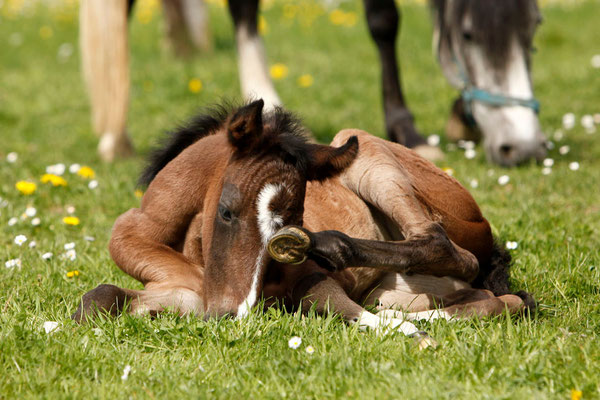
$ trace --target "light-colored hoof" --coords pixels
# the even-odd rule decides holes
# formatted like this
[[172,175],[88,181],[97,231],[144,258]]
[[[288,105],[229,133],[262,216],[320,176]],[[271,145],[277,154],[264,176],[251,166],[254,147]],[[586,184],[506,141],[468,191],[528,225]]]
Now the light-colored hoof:
[[281,263],[288,264],[300,264],[307,260],[307,252],[311,245],[310,237],[298,227],[291,226],[280,229],[269,241],[267,247],[269,253],[273,259]]
[[440,161],[444,159],[444,154],[439,147],[432,146],[428,145],[420,145],[412,149],[422,157],[432,162]]
[[112,162],[116,157],[122,158],[131,157],[134,153],[133,146],[128,136],[125,134],[118,136],[106,131],[102,136],[99,142],[98,151],[101,159],[106,162]]
[[423,350],[429,348],[430,348],[434,349],[438,347],[438,343],[425,332],[421,331],[420,331],[410,336],[414,337],[415,343],[419,350]]

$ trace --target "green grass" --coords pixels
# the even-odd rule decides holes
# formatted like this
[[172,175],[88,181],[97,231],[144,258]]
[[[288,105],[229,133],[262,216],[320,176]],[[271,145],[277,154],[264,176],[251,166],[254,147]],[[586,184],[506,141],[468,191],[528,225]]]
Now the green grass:
[[[26,16],[0,19],[0,196],[9,204],[0,210],[0,398],[170,398],[195,397],[240,398],[506,398],[570,398],[572,389],[583,390],[583,398],[600,398],[600,260],[599,133],[587,135],[579,125],[556,144],[571,146],[568,155],[550,154],[556,161],[550,176],[541,175],[541,166],[529,165],[508,171],[486,164],[481,147],[475,160],[466,160],[461,151],[450,152],[440,166],[451,166],[460,182],[479,179],[479,188],[470,189],[502,240],[515,240],[513,284],[534,294],[541,304],[536,318],[498,318],[450,323],[442,321],[420,324],[442,345],[435,351],[419,351],[402,335],[381,337],[346,326],[338,317],[290,314],[275,310],[254,314],[244,321],[224,320],[202,321],[167,314],[153,320],[126,316],[77,327],[69,318],[82,294],[102,282],[127,287],[141,287],[113,264],[106,248],[112,224],[119,214],[139,203],[133,192],[143,156],[109,165],[101,164],[95,150],[97,142],[90,129],[88,103],[79,74],[76,19],[69,10],[58,18],[50,10],[33,8]],[[270,61],[288,64],[289,76],[275,84],[287,107],[297,112],[318,138],[325,141],[342,128],[355,127],[383,135],[378,63],[357,3],[346,7],[360,12],[356,27],[331,26],[326,15],[318,17],[311,27],[283,20],[280,2],[264,13],[269,28],[265,38]],[[185,61],[175,60],[162,48],[159,19],[145,25],[134,17],[131,29],[132,95],[128,128],[141,155],[146,154],[161,133],[202,106],[222,98],[238,98],[237,63],[231,24],[223,8],[211,6],[215,48],[212,54]],[[560,127],[562,114],[572,111],[578,116],[600,112],[600,71],[590,68],[590,56],[600,52],[600,3],[585,2],[572,6],[544,8],[545,21],[537,34],[533,72],[536,94],[542,103],[541,123],[550,134]],[[405,6],[400,47],[405,91],[421,131],[441,134],[455,92],[446,83],[430,52],[431,28],[426,8]],[[67,188],[52,188],[39,183],[46,166],[60,162],[88,164],[96,171],[99,188],[90,191],[85,180],[66,172]],[[28,220],[9,227],[8,219],[22,214],[28,204],[37,208],[42,225],[33,228]],[[22,179],[39,181],[34,195],[22,197],[13,186]],[[68,205],[74,206],[82,224],[72,228],[61,223]],[[75,241],[78,257],[74,262],[59,259],[65,243]],[[74,54],[64,62],[57,61],[58,47],[65,42],[74,45]],[[303,90],[296,85],[298,75],[312,73],[316,84]],[[191,77],[201,78],[205,89],[195,96],[186,87]],[[35,249],[13,244],[18,233],[38,242]],[[42,330],[43,321],[59,321],[61,331],[48,335]],[[296,334],[304,340],[299,350],[288,349],[287,340]],[[20,257],[22,269],[4,269],[4,261]],[[49,26],[54,34],[49,39],[40,39],[40,27]],[[6,44],[17,32],[24,42],[17,47]],[[4,161],[11,150],[20,154],[14,165]],[[496,179],[503,174],[511,176],[509,185],[499,186]],[[126,383],[120,378],[126,364],[133,368]],[[66,272],[79,269],[81,276],[67,279]],[[40,255],[49,250],[56,256],[44,262]],[[573,160],[582,164],[577,172],[567,167]],[[315,346],[314,355],[304,352],[305,345]],[[94,243],[83,240],[84,235],[96,237]]]

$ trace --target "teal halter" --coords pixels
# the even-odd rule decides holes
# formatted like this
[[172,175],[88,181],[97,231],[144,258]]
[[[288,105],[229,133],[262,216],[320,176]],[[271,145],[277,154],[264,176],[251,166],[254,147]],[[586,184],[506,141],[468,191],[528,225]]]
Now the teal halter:
[[472,103],[476,101],[487,104],[494,107],[511,106],[521,106],[531,108],[537,115],[540,110],[540,102],[534,97],[528,99],[509,96],[490,92],[486,90],[479,88],[472,84],[465,70],[453,52],[453,60],[459,72],[460,77],[463,82],[463,88],[461,92],[461,97],[463,101],[465,114],[469,122],[474,126],[476,123],[472,111]]

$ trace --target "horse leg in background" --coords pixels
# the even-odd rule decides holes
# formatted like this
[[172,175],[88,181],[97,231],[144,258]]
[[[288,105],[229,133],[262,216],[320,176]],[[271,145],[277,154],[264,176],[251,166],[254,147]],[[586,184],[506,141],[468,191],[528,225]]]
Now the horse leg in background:
[[163,0],[162,3],[165,16],[166,26],[166,33],[171,46],[178,57],[186,57],[192,54],[196,49],[205,52],[212,50],[212,43],[209,25],[208,11],[206,5],[203,0]]
[[449,118],[446,124],[446,135],[450,140],[455,141],[463,140],[472,141],[477,143],[481,141],[482,135],[480,130],[474,123],[469,121],[464,111],[464,104],[462,98],[460,97],[454,101]]
[[426,158],[432,160],[442,159],[443,155],[437,147],[428,146],[424,138],[416,131],[412,114],[408,109],[403,95],[396,56],[396,39],[400,18],[394,0],[364,0],[364,4],[369,31],[379,51],[382,73],[382,87],[386,127],[389,140],[402,144],[413,149]]
[[129,94],[128,35],[127,28],[128,2],[123,0],[83,0],[80,6],[80,43],[82,58],[83,75],[89,94],[91,102],[93,128],[100,137],[98,149],[101,158],[106,161],[112,161],[115,157],[128,156],[133,153],[133,147],[126,133],[126,117],[128,108]]
[[271,109],[276,106],[281,105],[281,101],[276,92],[273,84],[269,76],[269,72],[267,67],[266,54],[262,40],[257,31],[257,17],[259,0],[229,0],[228,3],[230,13],[234,22],[239,62],[239,69],[241,89],[244,97],[250,99],[256,99],[261,98],[265,101],[265,110]]

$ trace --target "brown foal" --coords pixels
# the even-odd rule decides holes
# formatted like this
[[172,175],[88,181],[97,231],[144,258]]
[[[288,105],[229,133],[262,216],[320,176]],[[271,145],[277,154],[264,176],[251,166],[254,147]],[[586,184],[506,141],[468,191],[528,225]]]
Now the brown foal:
[[[73,318],[80,322],[102,309],[115,315],[126,306],[129,313],[152,314],[168,308],[184,313],[218,316],[230,314],[243,318],[262,295],[268,305],[275,303],[339,312],[348,322],[386,331],[399,330],[409,335],[420,334],[410,319],[484,316],[521,310],[534,303],[528,293],[511,294],[508,282],[509,258],[494,242],[490,228],[470,194],[454,179],[402,145],[389,142],[359,130],[343,130],[335,136],[331,146],[310,143],[296,118],[279,108],[263,114],[263,100],[230,111],[219,109],[211,115],[200,115],[172,135],[166,146],[155,153],[141,180],[149,184],[140,208],[131,209],[116,219],[109,247],[114,262],[125,272],[143,283],[145,290],[131,290],[103,284],[85,295]],[[360,304],[373,305],[380,311],[373,315]]]

